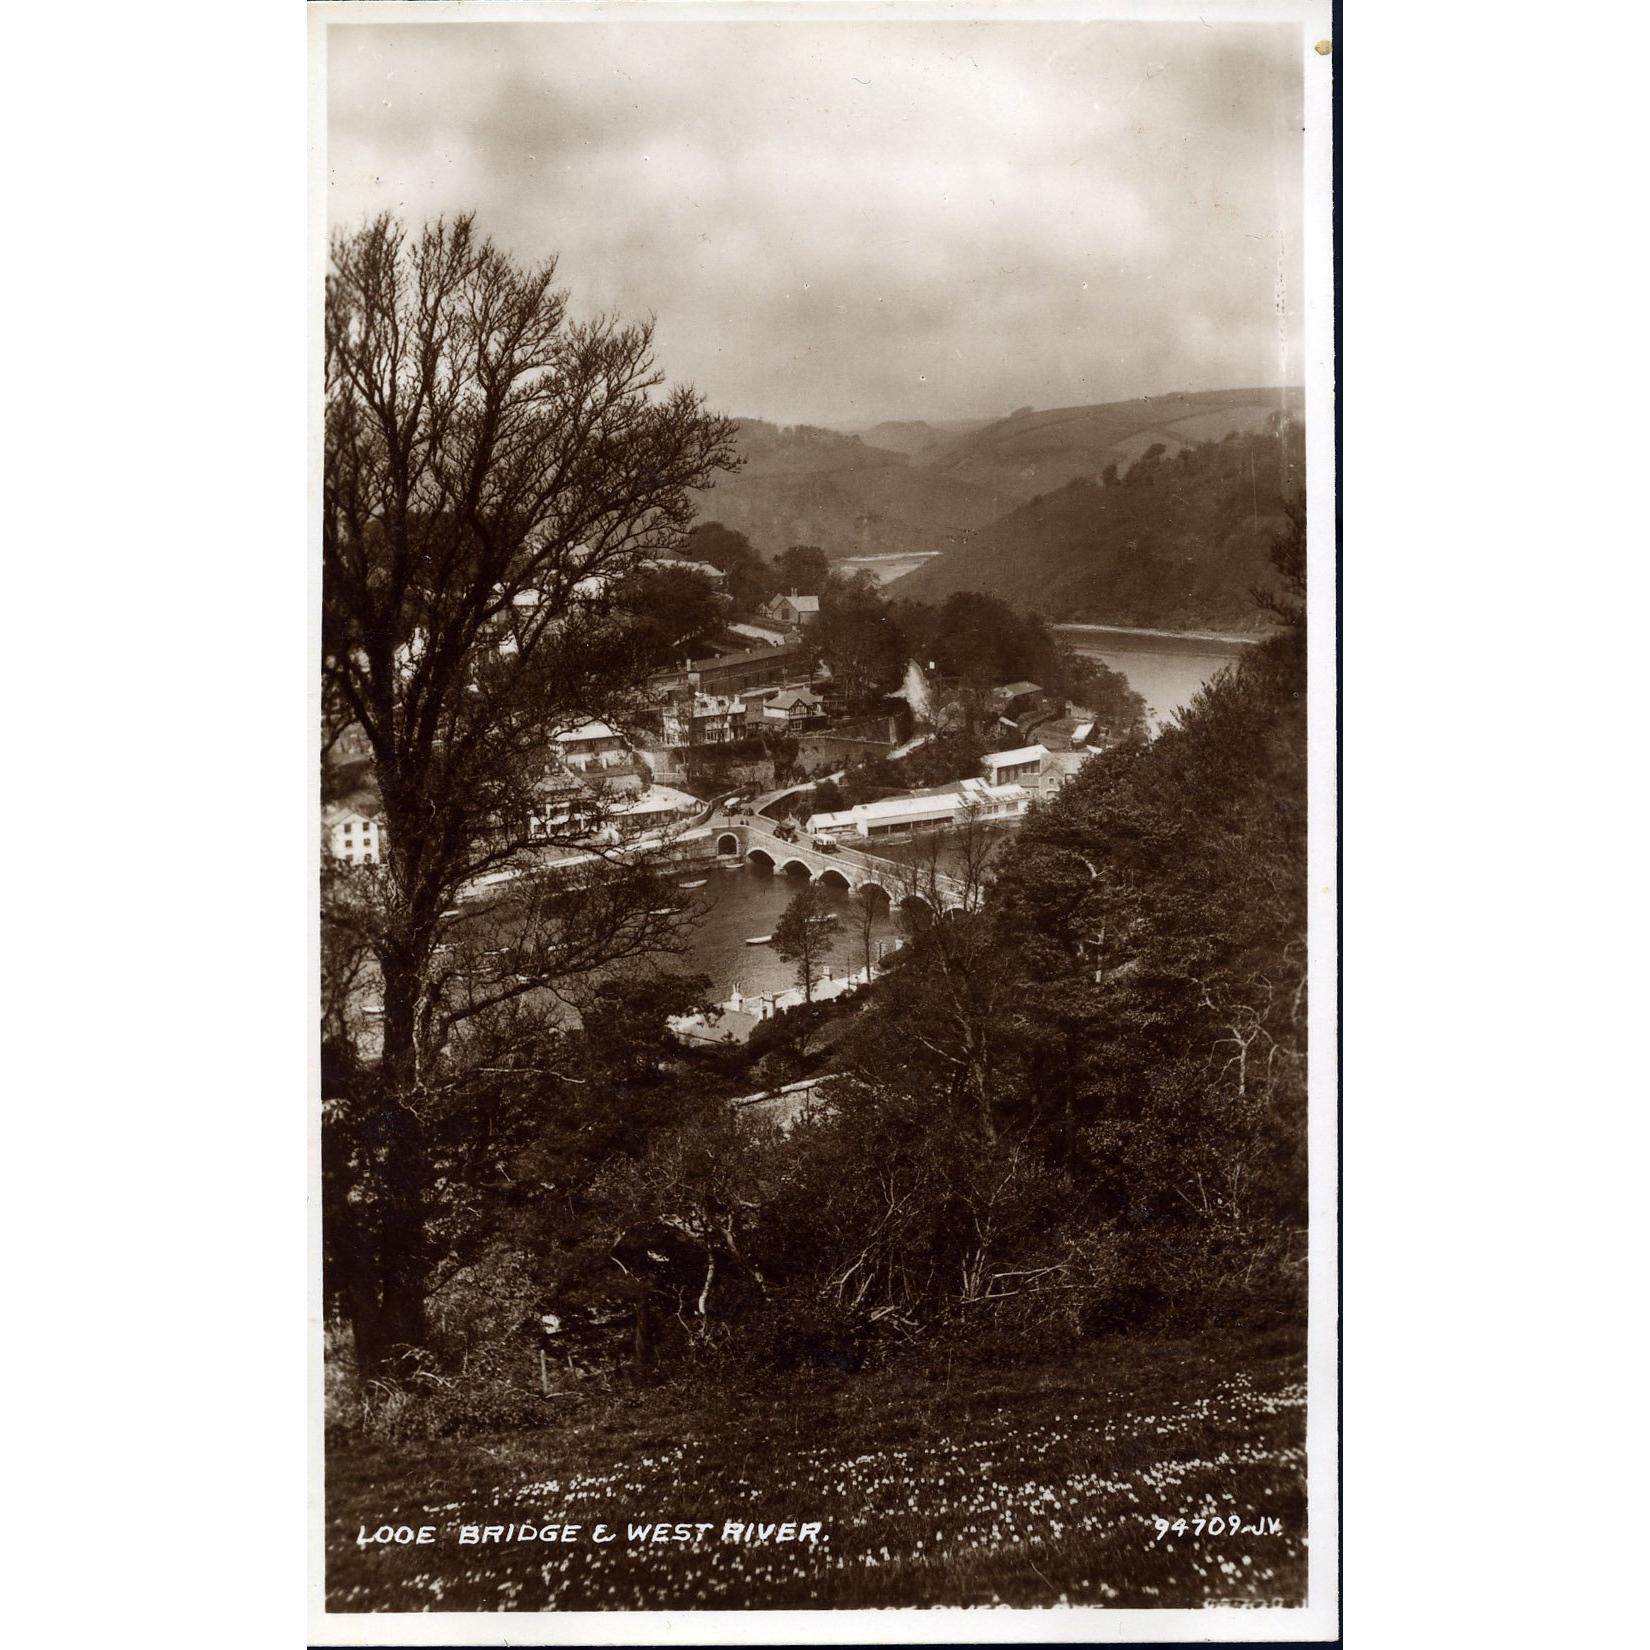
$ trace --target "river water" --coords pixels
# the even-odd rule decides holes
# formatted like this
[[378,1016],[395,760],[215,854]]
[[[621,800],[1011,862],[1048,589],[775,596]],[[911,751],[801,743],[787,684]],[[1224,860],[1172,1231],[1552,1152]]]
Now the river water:
[[[701,902],[702,914],[678,968],[708,975],[712,1000],[723,1001],[737,989],[741,996],[758,997],[788,990],[796,986],[795,965],[782,961],[771,945],[749,946],[746,938],[771,934],[802,881],[743,863],[734,869],[709,865],[692,872],[688,880],[706,879],[704,888],[693,891]],[[863,944],[858,929],[859,895],[823,882],[819,887],[828,907],[840,916],[839,928],[825,961],[835,977],[864,968]],[[901,938],[899,920],[879,901],[872,936],[873,958]],[[749,1028],[730,1021],[729,1028],[741,1033]]]
[[1131,687],[1146,700],[1151,727],[1159,730],[1217,673],[1241,657],[1249,644],[1245,639],[1212,635],[1191,635],[1097,626],[1055,625],[1054,632],[1078,655],[1096,658],[1126,677]]
[[869,571],[880,585],[886,585],[918,568],[941,552],[910,552],[904,554],[890,553],[879,555],[843,558],[831,562],[832,570],[851,575],[860,571]]

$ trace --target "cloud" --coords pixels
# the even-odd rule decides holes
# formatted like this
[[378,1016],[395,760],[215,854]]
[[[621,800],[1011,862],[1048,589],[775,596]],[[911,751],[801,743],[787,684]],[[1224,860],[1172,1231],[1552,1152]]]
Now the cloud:
[[474,208],[486,230],[524,260],[556,254],[576,309],[656,314],[661,365],[730,412],[821,422],[998,414],[1008,409],[1299,379],[1301,87],[1296,30],[1263,24],[682,22],[342,26],[329,31],[329,212],[341,227],[388,208],[411,220]]

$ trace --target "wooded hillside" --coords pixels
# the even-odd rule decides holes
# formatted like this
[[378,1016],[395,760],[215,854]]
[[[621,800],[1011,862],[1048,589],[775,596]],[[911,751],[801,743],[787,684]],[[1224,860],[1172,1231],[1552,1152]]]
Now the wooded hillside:
[[979,590],[1041,613],[1051,620],[1188,629],[1256,630],[1267,617],[1256,608],[1252,591],[1275,584],[1268,549],[1286,520],[1284,500],[1298,492],[1304,470],[1301,425],[1291,421],[1279,431],[1234,436],[1169,453],[1150,447],[1123,475],[1108,469],[1103,480],[1078,479],[1007,514],[967,545],[928,563],[890,586],[892,596],[937,602],[960,590]]

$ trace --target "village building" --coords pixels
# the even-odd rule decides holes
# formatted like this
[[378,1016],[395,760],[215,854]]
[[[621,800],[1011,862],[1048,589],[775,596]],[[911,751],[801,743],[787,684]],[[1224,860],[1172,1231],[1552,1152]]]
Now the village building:
[[649,682],[659,696],[689,688],[706,694],[740,695],[757,688],[780,688],[790,684],[808,685],[815,674],[808,650],[796,642],[776,646],[751,648],[722,655],[688,660],[676,670],[657,672]]
[[595,719],[557,734],[555,739],[562,761],[569,770],[577,774],[596,777],[632,771],[635,763],[628,744],[623,736],[604,722]]
[[727,624],[726,631],[746,642],[768,646],[783,645],[792,634],[788,627],[772,622],[760,622],[748,617]]
[[993,688],[990,698],[992,708],[997,715],[1008,721],[1018,721],[1045,708],[1046,697],[1044,689],[1038,684],[1028,681],[1018,681]]
[[1034,778],[1043,770],[1044,763],[1050,754],[1042,744],[986,754],[981,761],[982,775],[989,784],[997,785]]
[[324,838],[333,857],[351,865],[373,865],[382,863],[386,844],[381,820],[368,804],[339,804],[325,809],[323,816]]
[[694,747],[734,742],[746,736],[748,707],[743,699],[733,696],[688,692],[672,696],[661,705],[660,718],[662,739],[667,746]]
[[1037,796],[1048,796],[1062,788],[1084,763],[1099,753],[1091,748],[1067,751],[1050,751],[1039,744],[1007,751],[991,753],[982,758],[981,771],[986,782],[991,785],[1018,783]]
[[725,582],[726,576],[725,572],[711,563],[678,557],[644,559],[638,565],[641,569],[651,571],[682,571],[693,572],[711,583],[719,585]]
[[642,791],[632,800],[609,808],[606,815],[608,822],[601,835],[608,842],[622,841],[647,831],[661,830],[683,822],[699,813],[705,806],[698,798],[681,790],[654,783]]
[[[527,836],[530,841],[550,839],[566,842],[581,840],[597,827],[602,807],[585,783],[570,772],[564,770],[546,776],[537,787],[538,798],[527,821]],[[505,838],[510,840],[510,831],[504,831]]]
[[762,706],[762,716],[766,722],[780,722],[792,727],[805,726],[824,718],[825,701],[816,693],[808,689],[786,688],[766,699]]
[[804,827],[810,835],[839,841],[849,838],[870,840],[954,827],[971,820],[1001,824],[1024,815],[1032,794],[1021,785],[994,785],[969,777],[949,786],[936,787],[810,816]]
[[1029,782],[1037,793],[1047,797],[1063,787],[1081,768],[1086,762],[1100,753],[1092,748],[1079,750],[1050,752],[1034,782]]
[[772,598],[761,606],[760,613],[790,630],[801,630],[818,621],[820,610],[820,603],[818,595],[802,595],[793,591]]

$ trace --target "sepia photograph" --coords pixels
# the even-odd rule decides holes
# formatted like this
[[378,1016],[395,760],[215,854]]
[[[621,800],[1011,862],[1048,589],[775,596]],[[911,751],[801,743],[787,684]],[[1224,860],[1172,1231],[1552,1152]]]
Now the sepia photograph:
[[312,1115],[313,1643],[659,1642],[755,1642],[1329,1640],[1338,1637],[1337,659],[1331,7],[1317,1],[681,4],[315,4],[310,10],[315,959]]

